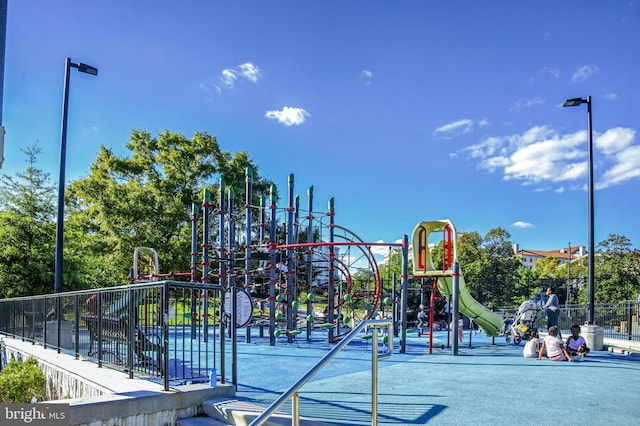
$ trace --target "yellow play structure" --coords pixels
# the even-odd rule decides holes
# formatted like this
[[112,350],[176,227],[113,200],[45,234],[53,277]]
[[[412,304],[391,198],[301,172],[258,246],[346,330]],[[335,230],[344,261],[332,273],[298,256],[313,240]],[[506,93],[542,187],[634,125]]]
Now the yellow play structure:
[[[414,228],[412,236],[413,258],[413,277],[437,277],[439,292],[443,295],[453,295],[453,279],[454,275],[453,266],[457,261],[457,237],[455,227],[450,220],[422,221]],[[459,311],[477,323],[488,336],[498,336],[503,326],[503,322],[501,318],[474,299],[469,292],[464,280],[463,274],[459,272],[459,293],[458,297]],[[442,232],[443,264],[442,269],[435,269],[429,245],[429,235],[435,232]]]

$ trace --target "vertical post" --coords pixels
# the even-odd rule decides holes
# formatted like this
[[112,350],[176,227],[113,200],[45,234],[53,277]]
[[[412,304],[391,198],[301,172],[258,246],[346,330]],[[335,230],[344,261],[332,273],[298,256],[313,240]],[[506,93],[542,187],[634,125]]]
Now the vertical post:
[[[245,249],[245,278],[244,280],[245,288],[249,288],[251,284],[251,256],[252,250],[251,246],[252,240],[252,231],[251,227],[252,217],[252,187],[253,173],[251,168],[247,166],[246,171],[245,194],[245,232],[246,236]],[[247,328],[247,332],[249,332],[250,328]]]
[[[307,321],[307,340],[311,340],[311,335],[313,323],[313,296],[309,296],[313,291],[312,287],[313,273],[313,266],[312,247],[308,245],[306,258],[307,262],[307,317],[311,316],[312,321]],[[308,198],[308,204],[307,243],[313,243],[313,186],[309,187],[307,192]]]
[[[7,16],[7,0],[0,0],[0,41],[1,39],[0,48],[0,132],[4,132],[2,125],[3,94],[4,84],[4,75],[6,34]],[[3,153],[0,148],[0,169],[2,166],[3,159],[2,157]],[[1,139],[5,134],[0,134]]]
[[401,331],[400,353],[405,353],[406,352],[407,316],[408,286],[408,249],[409,245],[408,236],[404,234],[402,241],[402,254],[403,258],[402,263],[401,290],[401,298],[402,302],[401,315]]
[[75,340],[74,350],[75,360],[79,359],[80,349],[80,326],[79,328],[80,320],[80,295],[76,294],[74,304],[74,314],[75,312],[74,320],[75,328],[74,326]]
[[260,213],[259,234],[260,242],[262,243],[264,241],[265,237],[266,215],[265,205],[266,203],[265,196],[261,194],[260,199]]
[[592,114],[592,105],[591,96],[587,96],[588,120],[588,194],[589,192],[588,201],[589,206],[588,217],[589,226],[588,243],[589,247],[588,260],[588,294],[589,298],[588,305],[588,324],[594,324],[594,260],[595,256],[594,237],[594,199],[593,154]]
[[195,284],[197,276],[197,257],[198,253],[197,244],[197,224],[199,213],[199,209],[196,203],[192,203],[191,223],[192,227],[191,244],[191,250],[190,254],[191,258],[190,273],[190,283]]
[[232,188],[228,189],[228,207],[229,235],[227,248],[228,256],[228,262],[226,274],[227,276],[227,288],[230,292],[231,304],[230,328],[232,351],[232,381],[236,386],[238,382],[237,371],[237,326],[238,322],[237,305],[237,295],[238,289],[235,284],[235,248],[236,242],[235,233],[236,229],[234,213],[235,203],[234,192]]
[[293,393],[292,398],[292,425],[295,426],[299,426],[300,424],[299,400],[299,394],[297,391]]
[[[161,319],[162,323],[162,355],[163,363],[162,368],[164,380],[164,391],[170,391],[169,380],[169,326],[168,322],[169,316],[169,283],[165,282],[161,289],[162,305],[162,312],[163,314]],[[221,355],[222,361],[220,362],[224,365],[223,355]]]
[[136,332],[137,310],[135,304],[135,297],[133,287],[129,287],[127,291],[128,295],[127,301],[128,303],[128,319],[127,323],[129,340],[127,346],[127,364],[129,379],[133,379],[134,376],[133,371],[134,350],[136,345]]
[[[293,343],[293,336],[288,333],[289,331],[294,329],[294,322],[292,305],[293,299],[293,294],[292,290],[293,284],[292,275],[293,277],[293,251],[289,246],[286,250],[286,257],[287,261],[286,270],[286,289],[285,291],[286,297],[287,329],[287,343]],[[294,243],[293,239],[294,205],[294,175],[290,173],[288,180],[288,196],[287,219],[287,244],[290,245]]]
[[[399,322],[401,319],[401,311],[400,307],[398,303],[393,303],[393,325],[394,337],[398,337],[399,333]],[[398,300],[397,283],[397,273],[393,271],[392,278],[392,300]]]
[[218,245],[219,267],[217,276],[219,284],[222,288],[219,309],[219,314],[220,352],[221,366],[220,364],[221,383],[226,383],[226,371],[224,359],[225,355],[225,324],[224,301],[224,289],[226,288],[225,281],[226,276],[225,272],[226,268],[225,257],[225,224],[226,204],[225,195],[226,189],[224,181],[220,178],[219,187],[219,208],[218,212],[219,220],[219,240]]
[[[292,285],[291,289],[293,302],[292,303],[294,327],[297,328],[298,313],[299,281],[298,273],[300,261],[299,259],[300,249],[296,248],[293,252],[291,269],[292,279]],[[293,235],[292,239],[295,245],[299,243],[299,235],[300,225],[299,221],[300,203],[300,198],[297,194],[294,199],[294,210]]]
[[[210,250],[211,246],[210,242],[209,227],[210,218],[209,214],[210,210],[210,192],[206,188],[203,193],[203,200],[202,204],[203,212],[203,223],[202,262],[202,275],[201,280],[203,284],[207,284],[210,280],[209,273],[209,268],[210,264],[209,259]],[[208,306],[208,292],[203,290],[198,296],[198,297],[202,296],[203,312],[202,311],[203,331],[203,341],[208,343],[208,323],[209,319]],[[191,320],[194,321],[198,320],[193,313]]]
[[[372,387],[371,391],[372,397],[372,426],[377,425],[377,396],[378,392],[377,385],[378,379],[377,375],[378,371],[378,328],[373,326],[372,339]],[[401,351],[403,354],[404,352],[402,349]]]
[[275,333],[276,329],[275,314],[275,306],[276,264],[276,229],[277,225],[276,216],[276,194],[275,185],[270,185],[270,203],[271,217],[270,221],[269,262],[269,272],[270,276],[269,283],[269,325],[270,345],[275,347],[276,338]]
[[453,264],[453,273],[452,277],[453,285],[453,317],[451,322],[452,326],[452,355],[457,356],[458,354],[458,334],[459,301],[459,265],[456,259]]
[[[329,324],[333,324],[334,319],[335,291],[334,260],[335,253],[333,244],[329,244],[329,257],[328,280],[328,311],[327,320]],[[328,211],[327,215],[329,216],[329,242],[334,243],[334,226],[335,222],[334,203],[334,198],[331,198],[328,203]],[[333,343],[335,333],[334,328],[329,328],[328,333],[328,339],[329,343]]]
[[64,206],[65,184],[66,155],[67,133],[67,126],[68,106],[70,75],[71,62],[70,58],[66,58],[65,65],[65,72],[63,92],[63,100],[62,123],[60,153],[60,159],[58,189],[57,219],[56,228],[56,241],[55,264],[54,287],[54,293],[58,293],[62,291],[63,285],[63,250],[64,228]]
[[192,203],[192,212],[191,216],[192,230],[191,254],[190,277],[190,282],[193,286],[190,290],[190,295],[191,299],[190,303],[191,339],[195,341],[197,332],[196,325],[196,302],[197,292],[194,288],[196,283],[197,275],[197,257],[198,253],[197,244],[197,235],[198,207],[196,203]]
[[[245,261],[244,282],[244,286],[247,290],[251,287],[252,261],[251,257],[252,249],[252,240],[253,242],[251,225],[252,219],[252,201],[253,197],[252,192],[252,169],[247,166],[245,176]],[[248,344],[251,340],[251,327],[247,326],[245,329],[245,339]]]
[[568,307],[571,291],[571,284],[570,267],[572,255],[571,250],[571,244],[569,240],[568,245],[568,251],[569,257],[567,265],[567,277],[568,275],[567,282],[567,292],[565,302],[565,310],[569,308]]

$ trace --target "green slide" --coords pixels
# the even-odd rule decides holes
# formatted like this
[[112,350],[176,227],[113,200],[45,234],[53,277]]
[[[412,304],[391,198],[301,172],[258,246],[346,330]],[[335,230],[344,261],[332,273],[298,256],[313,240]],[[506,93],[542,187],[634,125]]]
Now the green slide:
[[[437,277],[439,292],[443,295],[453,295],[453,273],[452,266],[457,260],[457,236],[455,227],[449,219],[444,220],[422,221],[414,229],[412,236],[413,258],[413,277]],[[498,336],[503,326],[502,319],[474,299],[469,292],[461,272],[459,278],[459,311],[477,323],[488,336]],[[432,256],[432,249],[437,246],[442,248],[442,264],[447,265],[440,269],[435,267]],[[429,241],[429,236],[434,233],[443,235],[440,245]]]
[[[469,292],[465,283],[464,278],[461,274],[459,277],[459,311],[477,323],[488,336],[498,336],[503,326],[503,321],[494,313],[485,307],[473,298]],[[453,291],[453,277],[438,277],[438,289],[442,295],[452,295]]]

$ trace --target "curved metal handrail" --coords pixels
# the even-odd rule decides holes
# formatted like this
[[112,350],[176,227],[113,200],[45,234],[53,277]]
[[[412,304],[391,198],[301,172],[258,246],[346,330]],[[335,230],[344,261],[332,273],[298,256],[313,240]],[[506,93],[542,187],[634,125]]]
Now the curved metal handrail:
[[[372,425],[377,425],[377,361],[380,359],[387,359],[391,357],[393,350],[393,322],[390,320],[366,320],[361,322],[349,333],[333,348],[292,385],[279,397],[260,415],[250,423],[250,426],[258,426],[263,424],[274,414],[277,409],[285,403],[288,399],[292,398],[292,425],[299,425],[299,410],[298,391],[333,358],[357,336],[360,331],[373,328],[372,339]],[[377,329],[387,327],[387,350],[379,354],[377,349],[378,343],[378,336]]]

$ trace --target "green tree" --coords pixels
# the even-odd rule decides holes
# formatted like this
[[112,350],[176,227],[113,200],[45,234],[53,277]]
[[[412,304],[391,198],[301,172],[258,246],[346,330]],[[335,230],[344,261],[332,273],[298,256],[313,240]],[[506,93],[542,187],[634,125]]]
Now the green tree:
[[555,276],[559,266],[559,261],[553,257],[549,256],[542,259],[538,259],[534,264],[534,268],[538,273],[538,278],[550,278]]
[[531,299],[535,293],[539,290],[538,283],[539,276],[537,270],[532,270],[522,266],[517,269],[514,279],[514,287],[511,300],[514,304],[518,305],[527,300]]
[[0,187],[0,239],[3,243],[0,247],[0,297],[10,297],[49,293],[53,291],[55,247],[55,191],[49,180],[49,175],[36,167],[37,157],[41,150],[36,145],[23,150],[27,157],[28,166],[24,172],[17,173],[15,177],[2,175]]
[[463,273],[465,280],[473,295],[475,295],[478,280],[477,279],[481,272],[483,250],[482,246],[483,242],[482,236],[476,231],[459,233],[458,240],[458,256],[461,272]]
[[[109,149],[102,147],[88,177],[73,183],[69,186],[67,201],[70,212],[68,226],[72,241],[69,256],[81,259],[87,267],[84,277],[88,285],[97,287],[123,283],[127,277],[135,247],[143,246],[157,248],[163,272],[188,271],[191,239],[191,225],[189,219],[192,203],[201,204],[203,189],[210,188],[212,195],[211,205],[217,205],[218,182],[222,179],[228,188],[233,188],[238,205],[244,205],[245,172],[248,167],[254,171],[254,199],[258,199],[272,183],[257,176],[257,167],[250,161],[245,151],[232,155],[221,150],[215,137],[203,132],[196,132],[192,139],[166,131],[156,137],[145,131],[133,130],[126,148],[130,151],[130,156],[118,157]],[[212,229],[212,240],[217,231]]]
[[596,302],[607,302],[633,299],[640,291],[640,251],[632,249],[632,243],[627,237],[610,233],[608,238],[598,244],[599,254],[594,258],[595,280],[595,291],[594,298]]
[[490,230],[482,240],[480,261],[474,266],[474,270],[477,274],[469,284],[473,296],[481,303],[491,306],[501,306],[510,303],[512,298],[516,273],[521,264],[514,255],[510,238],[510,233],[499,227]]

